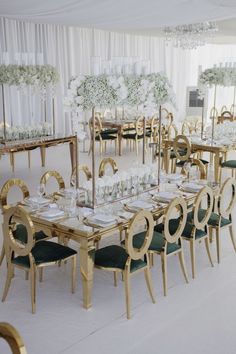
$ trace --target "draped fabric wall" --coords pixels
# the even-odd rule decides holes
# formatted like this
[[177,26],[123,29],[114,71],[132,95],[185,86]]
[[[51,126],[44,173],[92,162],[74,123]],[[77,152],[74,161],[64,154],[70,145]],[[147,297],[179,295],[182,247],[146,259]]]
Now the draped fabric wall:
[[[209,45],[195,51],[186,51],[175,48],[171,45],[166,46],[162,38],[141,36],[90,29],[57,25],[39,24],[16,21],[0,17],[0,61],[4,52],[9,52],[10,63],[15,63],[15,53],[33,53],[37,64],[38,54],[43,53],[43,64],[51,64],[58,69],[60,76],[60,83],[57,88],[56,97],[56,130],[63,133],[68,125],[63,105],[63,98],[66,94],[67,84],[72,75],[90,73],[90,56],[100,56],[103,60],[123,56],[139,57],[144,60],[148,59],[151,63],[151,71],[165,71],[173,85],[176,94],[177,108],[175,112],[176,119],[183,120],[185,115],[186,97],[186,85],[196,85],[198,65],[203,65],[203,69],[213,65],[222,55],[222,51],[218,48],[223,46]],[[7,121],[11,124],[34,124],[43,120],[43,107],[39,95],[32,92],[29,88],[23,93],[15,88],[6,88],[6,109]],[[224,46],[224,56],[236,56],[236,46]],[[48,103],[48,121],[51,114],[50,107]]]

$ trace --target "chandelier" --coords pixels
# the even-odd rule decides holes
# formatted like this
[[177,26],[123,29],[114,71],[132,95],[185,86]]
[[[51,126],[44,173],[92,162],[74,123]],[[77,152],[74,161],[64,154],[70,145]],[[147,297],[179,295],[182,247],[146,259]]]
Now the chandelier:
[[205,45],[207,40],[215,34],[219,30],[215,22],[201,22],[203,23],[189,24],[185,25],[181,25],[174,27],[166,27],[163,29],[165,36],[166,42],[172,41],[175,47],[180,47],[183,49],[195,49],[199,46]]

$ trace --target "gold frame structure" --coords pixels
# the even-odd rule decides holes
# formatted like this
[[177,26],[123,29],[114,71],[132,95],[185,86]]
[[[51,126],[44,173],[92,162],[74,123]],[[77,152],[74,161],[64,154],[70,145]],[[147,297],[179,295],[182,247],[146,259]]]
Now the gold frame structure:
[[[4,84],[1,84],[2,98],[2,105],[3,123],[3,140],[1,140],[1,144],[9,140],[6,139],[6,114],[5,103]],[[52,135],[54,136],[56,131],[55,116],[55,98],[53,97],[51,98],[52,106]],[[47,111],[46,98],[45,100],[41,99],[41,102],[44,103],[44,121],[46,124],[47,120]]]
[[[96,117],[95,107],[93,107],[92,110],[92,129],[93,133],[91,138],[92,142],[91,150],[92,156],[92,201],[91,205],[85,205],[94,209],[97,207],[96,202],[96,178],[95,157],[95,115]],[[160,104],[159,109],[159,136],[158,143],[152,143],[152,145],[154,144],[159,147],[158,148],[158,153],[159,151],[158,158],[158,186],[160,185],[160,181],[161,159],[161,142],[162,136],[161,132],[162,118],[161,120],[162,112],[162,108]],[[143,144],[142,159],[142,163],[145,164],[146,160],[146,119],[144,115],[143,120]],[[120,200],[127,199],[127,195],[124,197],[118,199]],[[112,202],[106,202],[103,204],[107,204]],[[156,186],[152,188],[149,189],[157,188],[156,187]]]

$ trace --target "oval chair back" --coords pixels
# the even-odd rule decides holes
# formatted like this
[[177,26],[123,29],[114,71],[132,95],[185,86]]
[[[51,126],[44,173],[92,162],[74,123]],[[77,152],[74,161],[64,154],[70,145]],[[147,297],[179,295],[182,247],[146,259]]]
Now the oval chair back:
[[[193,217],[192,222],[195,228],[195,229],[202,230],[204,231],[206,227],[212,212],[214,199],[213,196],[213,192],[211,188],[207,186],[204,186],[198,193],[195,199],[193,207]],[[200,212],[201,207],[202,209],[202,204],[205,197],[207,197],[207,209],[203,216],[199,220]]]
[[[235,204],[236,198],[236,180],[233,178],[228,178],[223,184],[220,190],[220,193],[218,201],[218,212],[221,218],[221,216],[224,218],[230,218],[231,222],[232,220],[232,215],[231,217],[232,210]],[[231,193],[230,200],[227,207],[225,207],[224,202],[224,197],[227,192],[228,194],[228,189],[231,188]]]
[[222,113],[228,110],[226,105],[224,105],[221,107],[221,111],[220,112],[222,116]]
[[61,175],[56,171],[48,171],[44,173],[40,179],[40,184],[44,184],[46,188],[46,185],[48,181],[51,177],[55,178],[56,182],[58,183],[59,189],[64,189],[65,187],[65,183]]
[[[177,159],[181,161],[186,161],[190,158],[191,152],[191,145],[188,139],[185,135],[177,135],[174,140],[173,143],[173,149]],[[186,151],[185,155],[179,153],[180,148],[182,152],[184,148]]]
[[220,117],[218,117],[218,123],[224,123],[224,121],[233,121],[233,116],[230,111],[226,111],[222,112]]
[[[200,174],[200,179],[206,179],[206,169],[202,161],[198,159],[194,158],[190,158],[188,161],[193,165],[196,165],[199,170]],[[187,176],[188,176],[189,171],[186,170],[186,166],[184,165],[182,168],[181,174],[182,173]]]
[[[31,250],[35,244],[35,229],[30,217],[27,213],[22,206],[16,206],[12,207],[8,207],[5,212],[3,224],[3,228],[4,244],[6,252],[7,258],[7,262],[11,262],[13,252],[20,256],[26,256],[30,254]],[[25,226],[27,232],[27,236],[23,242],[22,238],[20,241],[16,238],[15,238],[13,234],[14,222],[12,222],[13,218],[15,220],[20,220],[21,224]],[[32,254],[29,258],[30,263],[32,259]]]
[[99,166],[99,170],[98,173],[99,177],[103,177],[106,173],[106,166],[108,165],[112,166],[111,167],[114,175],[118,170],[118,168],[116,162],[111,158],[104,158],[101,162]]
[[[92,174],[87,165],[79,165],[78,168],[78,172],[80,172],[80,171],[84,173],[86,177],[87,181],[91,179],[92,178]],[[73,186],[74,186],[74,183],[72,183],[72,179],[76,176],[76,167],[75,167],[72,172],[70,179],[70,185]]]
[[0,194],[0,200],[1,208],[2,208],[8,204],[7,199],[8,194],[10,189],[14,186],[16,186],[22,191],[23,199],[24,199],[30,196],[28,195],[30,194],[27,186],[23,180],[19,179],[8,179],[10,180],[6,181],[1,189]]
[[175,138],[178,134],[178,130],[176,126],[172,123],[168,126],[167,135],[168,140],[174,137]]
[[135,128],[137,136],[137,137],[142,135],[143,133],[143,117],[139,116],[141,117],[138,117],[135,124]]
[[[163,235],[166,241],[165,248],[167,247],[167,242],[170,243],[177,243],[181,236],[185,226],[187,218],[187,205],[185,200],[181,197],[176,197],[170,202],[164,215],[163,223],[164,225],[164,233]],[[170,224],[172,217],[172,213],[177,209],[180,215],[179,216],[179,222],[178,227],[174,233],[170,233]]]
[[[152,240],[154,227],[154,222],[152,214],[149,211],[145,210],[141,210],[135,214],[131,220],[129,225],[127,229],[126,228],[125,247],[127,253],[128,253],[129,257],[126,264],[126,267],[130,267],[131,260],[137,260],[143,258],[146,254],[148,260],[147,252]],[[137,232],[137,226],[140,226],[145,221],[147,227],[145,233],[144,241],[142,245],[139,249],[133,247],[133,238]]]
[[210,118],[216,118],[219,116],[218,109],[217,111],[216,107],[212,107],[210,111]]
[[[102,130],[102,124],[101,120],[99,116],[95,114],[94,120],[95,130],[95,137],[98,134],[100,134]],[[93,118],[92,116],[89,120],[89,124],[90,134],[92,138],[93,136]]]
[[1,322],[0,323],[0,338],[3,338],[8,344],[13,354],[27,354],[27,352],[23,341],[20,335],[16,329],[11,325],[9,323]]
[[187,135],[191,134],[192,130],[192,128],[189,122],[185,121],[184,121],[181,128],[181,134],[184,135],[189,134]]

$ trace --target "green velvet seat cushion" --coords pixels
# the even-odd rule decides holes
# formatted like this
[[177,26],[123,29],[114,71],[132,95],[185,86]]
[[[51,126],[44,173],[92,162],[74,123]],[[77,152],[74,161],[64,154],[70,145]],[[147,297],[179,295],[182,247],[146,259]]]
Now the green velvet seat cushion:
[[[27,243],[27,230],[25,226],[26,225],[21,224],[17,224],[16,228],[13,232],[13,234],[14,238],[22,242],[23,243]],[[39,232],[35,232],[35,240],[38,241],[42,240],[48,237],[43,231],[37,231]]]
[[236,160],[227,160],[229,161],[222,162],[221,166],[224,167],[232,168],[236,168]]
[[[191,238],[191,234],[193,230],[194,226],[189,222],[187,222],[182,233],[182,236],[187,238]],[[176,219],[171,219],[169,223],[169,230],[170,234],[174,234],[176,231],[178,227],[179,223],[179,219],[178,218]],[[205,231],[196,229],[195,238],[198,239],[207,235],[207,234]],[[164,225],[162,222],[154,227],[154,230],[160,233],[163,233],[164,231]]]
[[117,134],[118,133],[118,129],[116,128],[112,128],[108,129],[103,129],[101,133],[104,134]]
[[[102,140],[115,140],[117,137],[113,135],[105,134],[101,134]],[[98,136],[96,136],[95,139],[96,141],[100,141],[100,137]]]
[[[126,262],[128,258],[128,255],[126,251],[123,247],[116,245],[111,245],[106,247],[99,249],[95,252],[95,265],[106,268],[112,268],[124,270]],[[132,260],[130,269],[132,273],[133,272],[137,270],[146,266],[146,262],[140,259],[141,260]]]
[[[165,245],[165,241],[162,234],[158,232],[154,232],[153,235],[153,236],[149,249],[151,251],[161,252],[163,248]],[[145,235],[145,234],[143,231],[142,233],[136,234],[133,238],[133,247],[138,249],[142,247],[144,241]],[[169,254],[178,250],[181,247],[176,243],[168,243],[167,246],[167,254]]]
[[[177,157],[176,156],[173,150],[171,150],[170,153],[169,157],[171,158],[169,159],[173,159]],[[161,157],[164,157],[164,152],[162,150],[161,154]],[[157,151],[156,156],[159,156],[159,154]]]
[[[34,247],[32,248],[31,252],[35,260],[36,265],[41,265],[39,264],[54,262],[62,260],[74,255],[78,253],[74,250],[68,247],[54,242],[48,241],[41,241],[37,243],[36,243]],[[18,256],[12,260],[12,263],[26,267],[30,268],[29,256]]]
[[[181,167],[187,162],[185,161],[178,161],[176,164],[176,166]],[[205,165],[209,163],[207,160],[200,159],[201,162]],[[196,166],[196,164],[194,163],[192,163],[191,166]]]
[[130,133],[128,134],[124,134],[122,137],[125,139],[135,139],[135,138],[139,139],[143,138],[143,134],[141,135],[137,135],[137,133]]
[[[214,226],[214,227],[219,225],[219,220],[220,216],[216,213],[212,212],[208,222],[208,225]],[[222,227],[231,224],[231,221],[228,219],[222,217],[221,219],[221,223],[220,227]],[[200,209],[198,213],[198,217],[200,221],[204,218],[206,214],[206,210],[204,209]],[[193,215],[193,211],[189,213],[188,214],[188,219],[189,221],[192,220]]]

